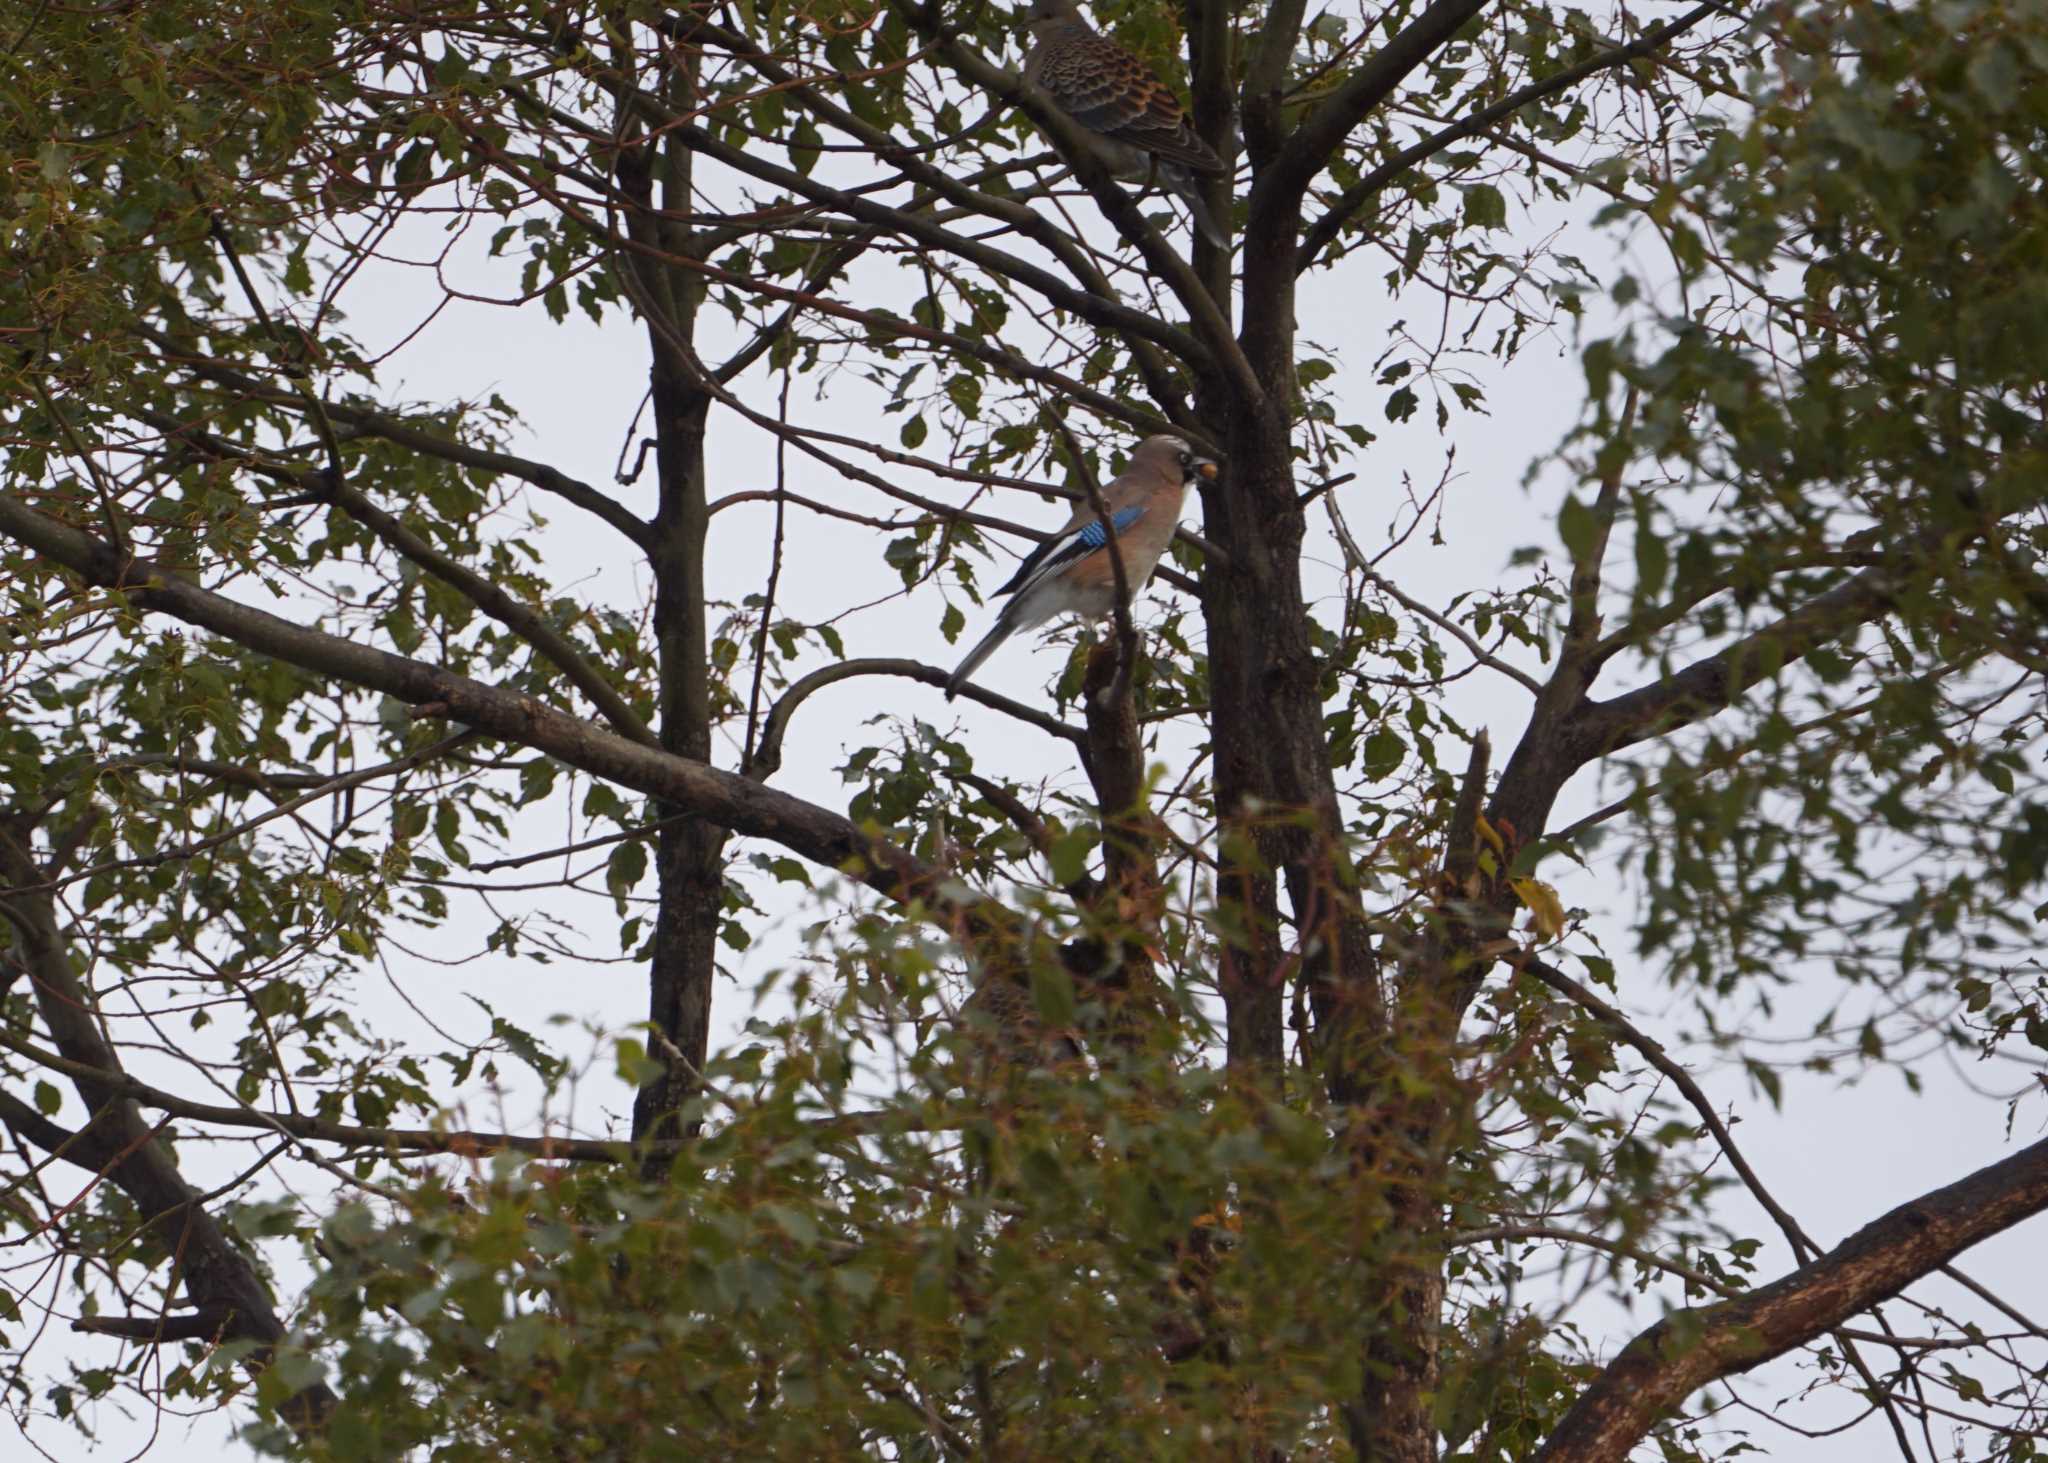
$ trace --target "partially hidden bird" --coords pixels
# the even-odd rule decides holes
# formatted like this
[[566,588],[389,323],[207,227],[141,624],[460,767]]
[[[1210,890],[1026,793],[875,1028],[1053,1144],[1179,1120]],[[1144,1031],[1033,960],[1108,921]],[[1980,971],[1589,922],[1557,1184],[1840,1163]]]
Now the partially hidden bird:
[[1033,0],[1029,11],[1035,44],[1026,59],[1023,79],[1042,88],[1060,109],[1094,136],[1099,157],[1116,177],[1143,182],[1156,181],[1185,202],[1196,229],[1216,248],[1228,248],[1228,239],[1203,198],[1195,175],[1224,173],[1224,163],[1196,132],[1171,88],[1138,56],[1093,29],[1080,15],[1076,0]]
[[[945,683],[949,701],[973,673],[1010,635],[1067,612],[1098,621],[1114,614],[1117,600],[1116,572],[1104,519],[1092,501],[1081,501],[1063,529],[1032,552],[995,594],[1012,596],[989,631],[968,653]],[[1199,480],[1215,478],[1217,463],[1198,455],[1184,438],[1162,433],[1140,441],[1124,471],[1100,493],[1130,594],[1134,597],[1149,580],[1177,528],[1188,488]]]

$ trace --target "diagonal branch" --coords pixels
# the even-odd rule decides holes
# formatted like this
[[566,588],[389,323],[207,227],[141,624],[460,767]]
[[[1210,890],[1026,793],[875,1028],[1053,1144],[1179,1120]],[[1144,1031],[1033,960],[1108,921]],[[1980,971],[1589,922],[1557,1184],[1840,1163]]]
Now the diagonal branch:
[[[430,457],[524,481],[598,517],[643,549],[652,542],[649,525],[613,498],[547,464],[453,440],[378,410],[327,400],[321,404],[331,421]],[[305,404],[297,394],[274,387],[199,351],[197,346],[137,323],[135,330],[158,347],[166,360],[205,379],[230,388],[251,401],[304,412]]]
[[[179,1256],[177,1275],[196,1309],[222,1317],[221,1335],[254,1343],[244,1362],[251,1371],[262,1371],[287,1332],[274,1307],[267,1282],[249,1257],[223,1229],[123,1089],[126,1076],[98,1024],[96,1004],[78,974],[57,920],[54,900],[47,890],[21,892],[43,876],[29,851],[30,829],[18,818],[0,832],[0,879],[17,890],[0,905],[0,915],[12,928],[12,952],[29,974],[37,1007],[58,1051],[47,1055],[71,1073],[77,1092],[94,1117],[64,1148],[64,1156],[106,1174],[125,1193],[168,1254]],[[279,1410],[301,1435],[319,1430],[338,1402],[333,1392],[321,1381],[294,1390]]]
[[6,495],[0,495],[0,535],[13,539],[101,588],[119,591],[134,609],[167,615],[304,670],[395,697],[425,714],[438,714],[481,733],[540,751],[594,776],[640,791],[741,834],[766,839],[820,865],[837,870],[894,902],[917,905],[955,923],[966,938],[993,933],[1006,924],[1006,914],[994,902],[949,892],[956,880],[841,815],[741,776],[627,739],[527,696],[290,621],[202,589]]
[[1370,58],[1291,134],[1268,169],[1256,181],[1248,202],[1253,216],[1293,217],[1310,183],[1342,146],[1351,131],[1411,73],[1484,8],[1487,0],[1437,0]]
[[[923,189],[973,213],[1008,224],[1055,256],[1088,294],[1123,313],[1123,324],[1111,326],[1128,339],[1147,381],[1161,405],[1174,414],[1180,398],[1156,346],[1165,344],[1147,333],[1155,318],[1122,304],[1107,278],[1066,231],[1022,202],[981,191],[923,159],[919,149],[905,147],[890,131],[868,122],[810,86],[806,86],[776,58],[751,45],[745,38],[699,19],[690,25],[692,40],[712,39],[823,121],[850,136],[875,157],[894,166]],[[977,244],[986,257],[975,262],[1030,288],[1038,287],[1008,271],[1019,267],[1042,273],[1014,256]],[[934,245],[958,252],[966,241],[955,231],[941,227]],[[914,199],[911,208],[890,210],[900,219],[923,205]],[[997,102],[984,121],[1001,109]],[[1175,350],[1184,359],[1191,359],[1185,350]]]
[[455,589],[483,613],[516,633],[569,680],[621,734],[653,746],[659,742],[623,695],[567,635],[550,624],[541,611],[512,597],[502,586],[428,543],[336,472],[281,466],[184,422],[148,409],[139,409],[138,417],[220,458],[243,463],[267,475],[292,481],[313,497],[335,504],[362,524],[397,553]]
[[1411,598],[1378,572],[1352,536],[1333,497],[1325,500],[1327,513],[1348,565],[1369,584],[1379,589],[1405,608],[1458,640],[1479,664],[1503,674],[1532,692],[1541,693],[1542,685],[1526,672],[1488,651],[1474,636],[1446,616]]
[[1481,134],[1523,107],[1563,91],[1600,72],[1625,65],[1648,54],[1713,15],[1727,13],[1725,0],[1706,0],[1690,12],[1645,31],[1635,40],[1524,86],[1502,100],[1443,127],[1393,156],[1346,188],[1305,234],[1296,252],[1296,271],[1309,269],[1352,218],[1394,180],[1419,163],[1466,138]]
[[[623,235],[543,178],[521,169],[520,160],[491,150],[487,141],[473,134],[476,147],[491,153],[492,160],[579,224],[634,257],[642,257],[766,299],[801,305],[822,315],[859,324],[881,339],[896,337],[921,341],[984,363],[1019,379],[1054,387],[1111,419],[1127,422],[1145,431],[1183,430],[1155,414],[1142,411],[1007,348],[884,313],[848,306],[823,295],[781,286]],[[856,199],[724,144],[699,128],[675,127],[694,150],[741,171],[806,195],[820,194],[846,198],[846,211],[865,221],[915,234],[930,221]],[[1104,302],[1064,284],[1047,271],[1039,271],[1047,288],[1040,290],[1082,318],[1101,314]],[[1116,305],[1117,329],[1128,314],[1145,321],[1141,334],[1180,336],[1201,360],[1199,348],[1182,330]],[[938,228],[949,248],[960,243],[960,236]]]
[[1526,841],[1542,834],[1559,790],[1583,767],[1600,757],[1715,715],[1733,704],[1746,690],[1777,675],[1814,652],[1886,614],[1910,569],[1941,541],[1930,532],[1901,545],[1898,559],[1847,578],[1776,620],[1650,684],[1602,702],[1586,699],[1586,685],[1602,658],[1596,645],[1580,664],[1579,674],[1566,678],[1554,674],[1544,687],[1530,721],[1511,757],[1489,816],[1508,818]]
[[1641,1031],[1616,1008],[1574,978],[1545,961],[1530,954],[1511,961],[1514,966],[1558,992],[1601,1022],[1671,1083],[1691,1105],[1751,1195],[1777,1225],[1796,1257],[1804,1259],[1819,1255],[1819,1250],[1794,1217],[1774,1199],[1735,1143],[1731,1133],[1700,1086],[1683,1065],[1671,1057],[1663,1045]]
[[1188,262],[1175,252],[1146,220],[1137,205],[1114,179],[1085,129],[1051,104],[1041,91],[1023,85],[1018,76],[950,38],[938,50],[961,79],[1001,104],[1019,108],[1057,146],[1077,179],[1124,238],[1139,250],[1151,272],[1164,282],[1187,311],[1196,335],[1211,357],[1250,404],[1264,401],[1263,387],[1232,332],[1224,302],[1211,295]]
[[1954,1184],[1909,1201],[1865,1227],[1833,1250],[1742,1298],[1676,1312],[1635,1337],[1582,1394],[1538,1454],[1538,1463],[1623,1463],[1659,1421],[1701,1387],[1719,1378],[1744,1373],[1819,1336],[1894,1295],[1964,1251],[2048,1209],[2048,1140],[2040,1141]]
[[1604,701],[1586,703],[1579,714],[1584,732],[1599,754],[1607,754],[1723,711],[1750,688],[1887,611],[1903,580],[1898,568],[1882,565],[1858,573],[1773,622],[1651,684]]

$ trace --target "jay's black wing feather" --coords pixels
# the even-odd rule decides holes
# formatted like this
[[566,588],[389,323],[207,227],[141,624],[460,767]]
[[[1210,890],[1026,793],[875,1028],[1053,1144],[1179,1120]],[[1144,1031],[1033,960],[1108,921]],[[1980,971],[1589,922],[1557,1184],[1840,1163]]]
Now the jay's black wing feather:
[[[994,592],[996,596],[1011,594],[1033,581],[1104,546],[1107,537],[1100,517],[1091,517],[1087,522],[1068,532],[1045,541],[1021,562],[1009,580]],[[1119,537],[1124,534],[1145,514],[1145,507],[1134,505],[1115,510],[1109,516]]]

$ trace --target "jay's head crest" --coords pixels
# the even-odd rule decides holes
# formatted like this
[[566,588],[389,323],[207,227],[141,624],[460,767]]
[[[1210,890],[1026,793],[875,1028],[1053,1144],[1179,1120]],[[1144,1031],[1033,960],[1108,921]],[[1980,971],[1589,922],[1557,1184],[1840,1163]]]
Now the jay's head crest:
[[1133,453],[1132,465],[1170,475],[1184,487],[1192,486],[1200,480],[1213,480],[1217,474],[1217,464],[1196,452],[1185,438],[1169,434],[1160,434],[1145,439]]

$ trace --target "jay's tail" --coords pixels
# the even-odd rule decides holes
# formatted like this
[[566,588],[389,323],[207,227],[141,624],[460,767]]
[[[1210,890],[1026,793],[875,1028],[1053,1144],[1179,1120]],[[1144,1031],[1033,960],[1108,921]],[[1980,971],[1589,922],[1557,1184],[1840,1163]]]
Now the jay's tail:
[[1006,606],[992,628],[967,654],[948,678],[945,688],[945,698],[950,701],[970,676],[1013,632],[1017,627],[1010,613],[1011,606]]

